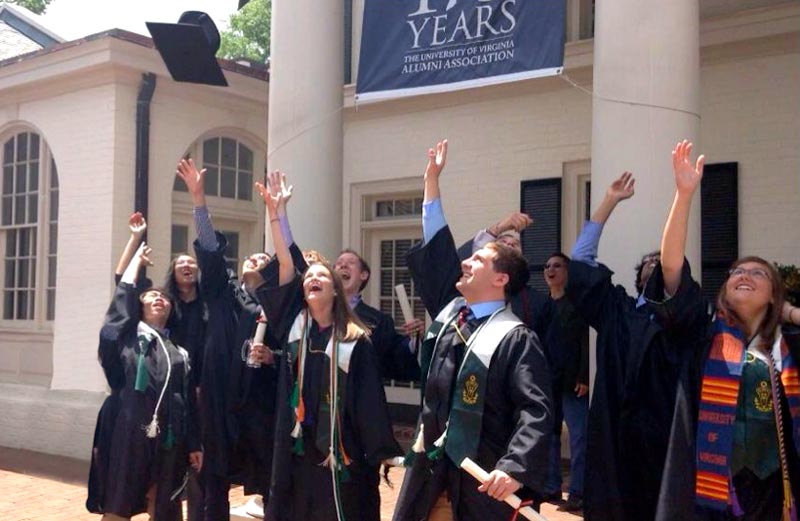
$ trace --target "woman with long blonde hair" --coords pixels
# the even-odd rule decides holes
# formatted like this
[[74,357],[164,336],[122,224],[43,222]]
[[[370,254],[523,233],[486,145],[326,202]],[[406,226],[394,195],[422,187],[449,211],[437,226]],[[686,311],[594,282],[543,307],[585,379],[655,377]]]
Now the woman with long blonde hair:
[[270,189],[256,183],[266,203],[279,267],[278,288],[267,284],[259,288],[258,295],[276,337],[282,340],[283,357],[280,363],[274,476],[267,508],[267,517],[274,520],[369,521],[358,504],[359,490],[370,483],[369,478],[380,461],[400,455],[401,451],[393,436],[377,358],[369,342],[367,329],[351,310],[340,278],[327,262],[312,262],[303,275],[296,272],[278,217],[278,206],[285,203],[285,195],[280,187],[280,174],[272,173],[270,177]]

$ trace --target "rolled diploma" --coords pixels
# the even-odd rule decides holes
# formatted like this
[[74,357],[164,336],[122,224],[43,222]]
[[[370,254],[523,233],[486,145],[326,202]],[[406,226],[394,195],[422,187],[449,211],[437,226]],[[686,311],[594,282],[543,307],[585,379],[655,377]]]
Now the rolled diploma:
[[259,317],[255,334],[252,340],[253,344],[263,344],[263,342],[267,325],[266,318],[262,312],[261,316]]
[[[521,500],[516,494],[511,494],[503,500],[513,508],[519,510],[519,514],[532,521],[547,521],[547,519],[529,506],[519,508]],[[482,484],[488,479],[488,473],[477,464],[469,458],[465,458],[462,462],[460,466]]]
[[413,320],[414,318],[411,306],[405,288],[403,284],[399,284],[395,286],[395,290],[401,309],[405,322],[407,323]]

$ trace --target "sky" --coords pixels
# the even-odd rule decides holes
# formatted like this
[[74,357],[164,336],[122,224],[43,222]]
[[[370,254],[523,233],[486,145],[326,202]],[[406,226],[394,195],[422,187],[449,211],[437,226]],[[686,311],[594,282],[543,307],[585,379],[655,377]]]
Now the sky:
[[237,10],[239,0],[52,0],[45,13],[40,19],[43,25],[68,41],[114,28],[119,28],[149,36],[145,21],[176,23],[181,13],[190,10],[203,11],[210,15],[220,31],[226,28],[229,16]]

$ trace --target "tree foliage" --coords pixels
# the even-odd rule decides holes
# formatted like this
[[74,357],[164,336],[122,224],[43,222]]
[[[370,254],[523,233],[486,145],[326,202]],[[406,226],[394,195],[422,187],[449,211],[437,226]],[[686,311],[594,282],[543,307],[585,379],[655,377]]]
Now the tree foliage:
[[231,59],[244,58],[261,63],[265,63],[269,55],[270,49],[271,0],[250,0],[241,10],[231,16],[229,20],[229,28],[221,33],[221,43],[218,56]]
[[8,3],[18,5],[23,7],[37,14],[43,14],[47,8],[48,4],[52,2],[52,0],[6,0]]

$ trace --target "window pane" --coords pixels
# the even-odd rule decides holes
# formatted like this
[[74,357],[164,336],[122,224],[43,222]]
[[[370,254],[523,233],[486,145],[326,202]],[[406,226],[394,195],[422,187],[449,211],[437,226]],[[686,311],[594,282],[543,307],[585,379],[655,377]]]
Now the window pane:
[[400,199],[395,202],[395,215],[400,216],[411,215],[413,211],[413,201],[410,199]]
[[227,138],[222,138],[222,154],[221,165],[223,166],[236,168],[236,154],[237,148],[236,143],[233,139]]
[[48,259],[48,287],[52,288],[56,287],[57,263],[57,258],[51,255]]
[[242,172],[240,171],[238,175],[237,198],[241,200],[252,200],[252,196],[253,178],[251,173],[247,172]]
[[14,260],[6,260],[4,264],[5,264],[5,279],[4,288],[11,288],[16,287],[14,283],[16,270],[15,269],[16,265]]
[[240,170],[246,170],[252,172],[253,168],[253,154],[251,150],[243,144],[239,143],[239,166],[238,164]]
[[415,198],[414,201],[414,214],[416,215],[420,215],[422,214],[422,210],[423,200],[422,198]]
[[12,230],[8,230],[6,240],[6,250],[5,257],[15,257],[16,255],[17,231],[13,229]]
[[30,134],[30,159],[34,160],[39,158],[39,146],[40,142],[38,134]]
[[376,217],[389,217],[393,215],[393,201],[378,201],[376,205]]
[[408,239],[395,241],[395,267],[406,267],[406,259],[407,253],[412,246],[412,240]]
[[4,291],[4,309],[3,318],[7,320],[13,319],[14,291]]
[[12,196],[6,196],[2,198],[2,225],[12,225]]
[[23,161],[27,160],[28,138],[28,133],[22,133],[17,135],[17,162]]
[[28,181],[29,191],[33,192],[38,190],[39,184],[39,162],[31,162],[29,168],[29,172]]
[[214,138],[205,141],[203,145],[203,163],[205,164],[209,163],[219,165],[219,138]]
[[31,228],[23,228],[19,230],[18,235],[19,241],[18,256],[21,257],[28,256],[33,242],[31,239]]
[[13,163],[15,159],[14,152],[14,139],[13,137],[7,141],[4,145],[4,149],[3,162],[5,164],[9,164]]
[[50,288],[47,292],[47,314],[46,319],[50,321],[54,320],[55,316],[55,290]]
[[51,170],[50,179],[50,183],[51,189],[53,189],[58,188],[59,184],[58,183],[58,178],[56,166],[54,160],[51,160],[51,164],[50,166]]
[[17,301],[16,303],[17,305],[15,317],[17,319],[27,319],[28,317],[27,313],[28,301],[28,291],[17,291],[16,294]]
[[15,192],[18,193],[25,192],[27,185],[27,164],[18,164],[16,167],[16,179]]
[[18,261],[17,268],[17,282],[16,287],[21,288],[25,288],[29,287],[29,275],[30,261],[25,259]]
[[219,181],[218,170],[216,167],[206,166],[207,171],[205,177],[205,191],[206,195],[210,195],[217,196],[219,193]]
[[33,193],[28,196],[28,218],[27,223],[32,224],[36,224],[38,220],[38,193]]
[[380,290],[380,297],[391,297],[393,289],[393,279],[391,270],[385,269],[381,269]]
[[393,264],[392,260],[393,258],[393,241],[381,241],[381,251],[380,266],[383,268],[391,268]]
[[57,223],[55,223],[50,225],[49,233],[49,237],[48,254],[57,254],[57,249],[58,227]]
[[50,197],[50,207],[49,214],[50,212],[49,221],[57,221],[58,217],[59,199],[59,192],[51,190]]
[[236,198],[236,175],[235,170],[223,169],[221,177],[221,187],[220,196],[228,198]]
[[14,198],[15,199],[14,206],[14,224],[25,224],[26,195],[19,195]]
[[172,225],[171,244],[171,253],[173,254],[188,252],[188,226],[176,225]]
[[2,194],[9,194],[13,193],[13,177],[14,167],[10,165],[3,167],[3,185]]

